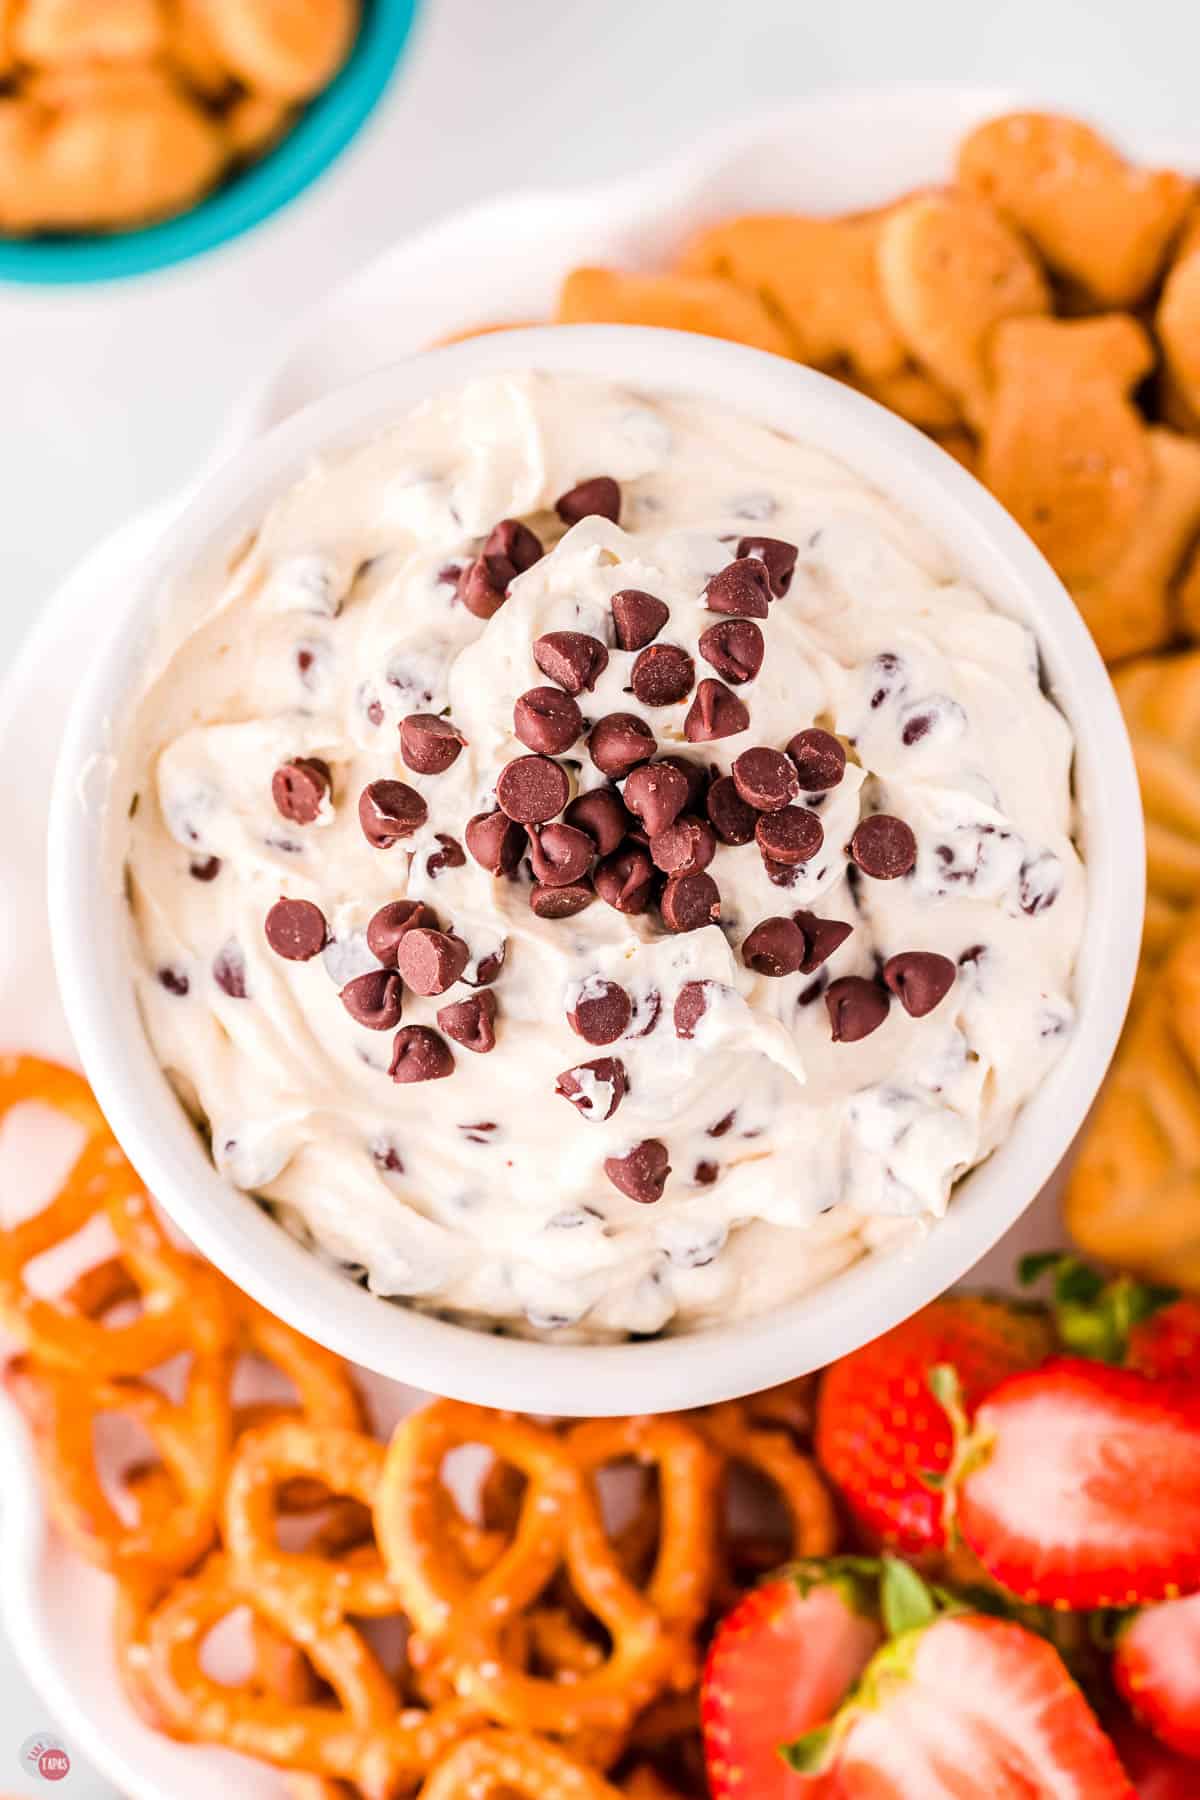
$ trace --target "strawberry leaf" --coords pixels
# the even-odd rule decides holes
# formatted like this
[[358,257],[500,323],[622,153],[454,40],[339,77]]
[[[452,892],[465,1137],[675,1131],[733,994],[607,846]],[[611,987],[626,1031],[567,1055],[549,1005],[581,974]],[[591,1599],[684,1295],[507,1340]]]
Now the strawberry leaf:
[[822,1772],[827,1765],[832,1735],[832,1725],[826,1724],[807,1733],[790,1743],[780,1746],[779,1753],[788,1766],[800,1775],[813,1775]]
[[894,1637],[930,1624],[937,1614],[937,1606],[932,1592],[917,1572],[908,1564],[896,1558],[884,1557],[880,1587],[880,1600],[883,1622],[890,1636]]

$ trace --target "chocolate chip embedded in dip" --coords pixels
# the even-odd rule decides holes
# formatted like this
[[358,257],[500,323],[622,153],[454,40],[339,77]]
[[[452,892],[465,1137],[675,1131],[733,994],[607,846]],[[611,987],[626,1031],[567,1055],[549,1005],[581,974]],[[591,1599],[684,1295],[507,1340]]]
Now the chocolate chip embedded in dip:
[[[519,375],[483,380],[427,404],[374,441],[316,466],[277,500],[222,588],[190,593],[178,637],[143,701],[126,749],[133,774],[127,856],[141,1002],[157,1054],[209,1133],[217,1165],[307,1242],[383,1295],[506,1329],[606,1339],[758,1312],[825,1279],[883,1238],[945,1209],[957,1178],[996,1147],[1067,1041],[1041,1031],[1047,1007],[1068,1020],[1086,884],[1072,840],[1071,733],[1041,687],[1033,638],[965,583],[939,544],[830,458],[731,415],[577,379]],[[303,607],[298,569],[323,569],[340,605],[320,617]],[[746,493],[770,531],[747,537]]]

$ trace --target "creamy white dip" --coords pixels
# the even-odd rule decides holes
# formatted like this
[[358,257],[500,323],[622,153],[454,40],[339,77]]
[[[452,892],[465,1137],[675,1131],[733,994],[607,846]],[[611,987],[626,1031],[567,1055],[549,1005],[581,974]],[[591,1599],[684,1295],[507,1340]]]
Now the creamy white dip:
[[[523,374],[477,381],[425,405],[370,444],[320,463],[280,499],[145,694],[133,731],[138,794],[127,853],[142,1008],[158,1056],[210,1138],[217,1167],[375,1291],[471,1319],[582,1337],[654,1332],[763,1309],[830,1277],[892,1225],[940,1215],[958,1178],[996,1146],[1067,1043],[1086,882],[1072,839],[1071,731],[1040,686],[1035,639],[962,580],[937,541],[825,454],[702,403],[660,399],[581,379]],[[788,867],[699,831],[720,920],[684,930],[713,892],[703,881],[666,898],[632,842],[645,912],[625,913],[601,897],[569,917],[536,916],[525,841],[517,870],[492,874],[468,849],[468,821],[494,811],[501,771],[532,749],[514,733],[514,704],[530,690],[561,687],[534,658],[535,641],[563,631],[596,639],[608,662],[576,696],[581,732],[555,759],[569,796],[614,786],[589,753],[595,721],[616,713],[645,721],[657,750],[695,766],[685,813],[706,821],[705,786],[752,747],[781,752],[808,727],[836,735],[848,758],[837,784],[784,796],[815,852]],[[695,739],[699,683],[720,679],[699,641],[748,592],[763,650],[758,675],[725,687],[750,717],[733,735]],[[403,899],[432,908],[425,964],[453,985],[426,996],[383,974],[365,933],[382,906]],[[620,648],[612,598],[633,591],[666,604],[653,644],[685,651],[665,666],[689,691],[661,705],[632,691],[639,652]],[[893,877],[854,867],[846,848],[861,820],[883,812],[915,838],[915,866]],[[747,965],[743,942],[766,919],[773,948],[811,950],[814,917],[852,927],[822,965],[774,975]],[[359,816],[364,788],[403,781],[424,819],[387,848]],[[546,552],[509,582],[501,554],[477,566],[487,536],[501,519],[522,520]],[[484,994],[494,1002],[493,1049],[475,1049],[447,1034],[438,1011]],[[619,520],[594,514],[565,529],[554,503],[598,474],[619,490]],[[447,718],[462,743],[417,724],[418,749],[454,757],[440,773],[417,773],[401,752],[402,720]],[[568,1022],[615,989],[617,1039],[590,1043]],[[865,1037],[837,1042],[827,988],[849,976],[871,985],[836,989],[851,1030],[883,1018]],[[365,991],[386,1029],[361,1024],[340,996],[351,981],[375,972]],[[395,1035],[415,1027],[406,1069],[451,1068],[437,1079],[392,1080]],[[738,544],[765,536],[797,548],[792,576],[751,542],[748,576]],[[590,861],[581,886],[639,888]],[[906,987],[891,957],[932,952]]]

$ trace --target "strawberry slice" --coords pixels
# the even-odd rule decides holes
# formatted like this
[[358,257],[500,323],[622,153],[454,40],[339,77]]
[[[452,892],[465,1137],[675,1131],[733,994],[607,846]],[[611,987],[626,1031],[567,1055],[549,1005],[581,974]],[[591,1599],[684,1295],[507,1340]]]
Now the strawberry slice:
[[788,1748],[786,1753],[800,1769],[833,1773],[838,1800],[1137,1800],[1114,1748],[1053,1648],[1018,1624],[977,1614],[941,1616],[925,1628],[904,1633],[875,1656],[854,1696],[830,1728]]
[[1200,1773],[1194,1760],[1177,1755],[1126,1715],[1122,1715],[1107,1721],[1108,1728],[1122,1764],[1132,1782],[1139,1800],[1197,1800],[1200,1795]]
[[[1170,1600],[1138,1612],[1120,1628],[1112,1668],[1115,1683],[1137,1716],[1159,1739],[1187,1757],[1200,1759],[1200,1593],[1182,1599]],[[1200,1767],[1195,1771],[1196,1791],[1200,1795]]]
[[957,1525],[963,1539],[996,1581],[1031,1603],[1082,1610],[1143,1604],[1200,1587],[1200,1406],[1179,1389],[1128,1371],[1078,1359],[1060,1358],[1003,1382],[977,1411],[972,1436],[960,1447],[954,1484]]
[[943,1498],[927,1478],[944,1475],[950,1467],[954,1438],[946,1414],[929,1389],[929,1375],[934,1365],[953,1364],[968,1413],[1007,1376],[1040,1363],[1053,1349],[1053,1336],[1044,1313],[985,1296],[952,1295],[932,1304],[891,1331],[829,1367],[822,1378],[815,1441],[818,1458],[867,1537],[915,1558],[944,1548]]
[[833,1560],[826,1564],[804,1565],[752,1591],[720,1625],[709,1652],[701,1690],[701,1719],[712,1800],[812,1800],[831,1789],[803,1779],[786,1766],[778,1748],[783,1740],[806,1732],[830,1719],[884,1638],[874,1614],[874,1585],[867,1574],[870,1564]]

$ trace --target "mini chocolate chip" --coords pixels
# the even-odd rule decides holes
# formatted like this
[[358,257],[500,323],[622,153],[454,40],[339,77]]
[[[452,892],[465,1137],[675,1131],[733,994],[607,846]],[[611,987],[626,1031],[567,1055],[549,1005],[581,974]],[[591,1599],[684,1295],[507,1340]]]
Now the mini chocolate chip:
[[604,1171],[609,1180],[630,1199],[641,1204],[652,1204],[660,1199],[671,1171],[666,1146],[658,1139],[649,1139],[639,1143],[624,1157],[609,1157],[604,1160]]
[[511,819],[523,824],[540,823],[555,817],[565,806],[570,792],[568,777],[560,765],[543,755],[533,754],[511,760],[501,771],[496,788],[497,798],[504,813]]
[[528,833],[530,866],[537,882],[545,886],[565,886],[577,883],[589,870],[596,853],[595,843],[585,831],[563,823],[552,823],[537,830],[530,828]]
[[650,838],[667,828],[681,812],[688,799],[688,781],[680,771],[667,764],[655,762],[644,764],[634,769],[627,778],[624,790],[624,805],[642,824]]
[[741,949],[742,959],[746,966],[760,974],[771,977],[785,977],[800,970],[806,954],[806,940],[802,930],[791,918],[776,916],[762,921],[752,929],[743,942]]
[[464,969],[462,979],[467,985],[478,988],[487,986],[496,980],[504,965],[507,954],[507,939],[503,939],[497,948],[477,961],[473,968],[470,960]]
[[731,774],[739,795],[759,812],[773,812],[781,810],[797,797],[799,790],[798,778],[792,762],[784,753],[767,747],[756,746],[741,753],[733,762]]
[[680,756],[670,755],[659,759],[660,763],[678,770],[688,783],[686,810],[693,813],[702,812],[709,783],[708,772],[702,764]]
[[533,643],[532,652],[535,663],[544,675],[572,696],[591,690],[608,665],[609,654],[605,645],[593,636],[571,631],[561,631],[542,635]]
[[281,957],[293,961],[308,961],[323,950],[328,939],[327,920],[317,905],[305,900],[281,898],[268,912],[265,923],[265,933],[268,944]]
[[494,1026],[496,1011],[496,999],[489,989],[462,1001],[445,1005],[437,1010],[437,1022],[447,1036],[467,1049],[484,1055],[494,1049],[496,1041]]
[[448,868],[457,868],[465,865],[466,855],[459,841],[449,834],[436,832],[435,836],[440,849],[428,853],[425,860],[425,871],[430,879],[437,879],[441,872]]
[[383,969],[369,971],[353,979],[341,991],[340,999],[355,1023],[372,1030],[392,1030],[399,1024],[402,1014],[402,984],[399,976],[391,971]]
[[399,781],[386,779],[372,782],[362,791],[359,801],[359,818],[364,835],[373,847],[386,849],[414,833],[425,823],[428,816],[428,807],[421,795],[409,785]]
[[736,1109],[726,1114],[707,1129],[706,1135],[713,1138],[718,1138],[726,1135],[733,1126],[736,1119]]
[[748,729],[750,721],[749,713],[743,702],[722,682],[712,678],[700,680],[692,703],[684,722],[684,735],[689,742],[704,742],[731,736]]
[[415,713],[407,716],[400,724],[401,755],[406,765],[415,772],[426,775],[442,773],[452,765],[460,754],[464,741],[460,732],[449,721],[437,715]]
[[790,867],[806,863],[821,849],[824,839],[823,827],[816,813],[804,808],[790,805],[779,811],[764,814],[758,818],[755,835],[759,849],[765,860]]
[[557,687],[544,686],[529,690],[516,700],[513,711],[514,731],[519,740],[533,751],[552,756],[563,754],[576,742],[583,729],[583,718],[578,705],[572,697]]
[[378,698],[372,698],[367,701],[365,711],[369,723],[375,727],[383,725],[385,715],[383,707]]
[[884,964],[882,974],[885,985],[900,1001],[906,1012],[914,1018],[922,1018],[932,1011],[948,993],[956,978],[956,966],[951,960],[937,953],[911,950],[892,956]]
[[475,616],[484,620],[491,619],[505,602],[506,595],[503,587],[498,587],[491,577],[484,559],[480,557],[466,566],[459,576],[456,588],[457,599]]
[[843,778],[847,761],[845,749],[835,736],[819,728],[811,727],[794,734],[788,745],[788,753],[796,767],[801,790],[806,793],[822,792],[837,786]]
[[298,758],[286,763],[275,771],[272,781],[272,793],[275,805],[282,817],[296,824],[309,824],[316,820],[332,786],[331,772],[327,763],[317,758]]
[[448,1077],[454,1072],[454,1060],[449,1048],[438,1034],[427,1027],[409,1026],[401,1029],[396,1035],[390,1069],[391,1078],[397,1083],[406,1084]]
[[692,1040],[697,1026],[706,1013],[717,984],[703,980],[693,980],[685,983],[681,988],[675,1002],[673,1014],[675,1032],[677,1037],[684,1040]]
[[670,609],[660,598],[641,590],[632,589],[618,591],[612,598],[611,605],[617,642],[623,651],[639,651],[652,642],[670,619]]
[[829,958],[852,933],[852,925],[841,920],[821,918],[807,910],[799,910],[791,916],[805,935],[806,953],[800,967],[802,973],[812,973],[826,962]]
[[476,814],[469,820],[465,830],[467,848],[478,863],[492,874],[512,874],[518,866],[525,849],[525,833],[502,810],[492,812]]
[[593,876],[595,889],[600,898],[620,912],[628,914],[644,913],[651,903],[655,888],[655,871],[648,852],[637,844],[627,844],[604,858],[597,865]]
[[594,976],[584,983],[579,996],[567,1013],[568,1023],[577,1034],[593,1045],[606,1045],[620,1038],[627,1030],[632,1018],[632,1006],[628,993],[618,984]]
[[433,909],[423,901],[403,899],[385,904],[372,918],[367,927],[366,936],[369,949],[386,968],[395,969],[398,947],[404,935],[410,930],[418,928],[439,929],[439,921]]
[[869,1035],[883,1023],[887,1016],[890,1004],[887,991],[876,982],[859,976],[846,976],[830,983],[824,997],[831,1024],[833,1042],[855,1042]]
[[716,839],[712,828],[705,822],[690,814],[681,817],[651,838],[649,849],[654,865],[668,875],[687,875],[699,873],[709,866],[715,853]]
[[986,946],[982,944],[975,944],[966,948],[959,956],[958,963],[961,968],[978,963],[987,953]]
[[617,848],[629,830],[632,819],[616,789],[602,788],[579,795],[566,809],[565,818],[569,824],[588,833],[592,839],[599,854],[606,855]]
[[731,562],[708,581],[704,591],[704,603],[709,611],[733,616],[763,618],[768,616],[771,593],[769,577],[761,560],[745,557]]
[[603,1121],[613,1116],[628,1090],[628,1077],[621,1059],[608,1057],[585,1063],[563,1072],[556,1078],[555,1093],[569,1099],[582,1116],[592,1121]]
[[725,845],[736,846],[750,843],[754,838],[758,815],[739,795],[731,775],[719,776],[711,785],[706,796],[706,812],[717,836]]
[[860,821],[851,838],[848,852],[858,868],[875,879],[894,879],[908,873],[915,866],[917,850],[915,835],[905,821],[888,814],[874,814]]
[[793,888],[800,879],[799,866],[776,861],[769,857],[763,856],[763,868],[772,884],[782,888]]
[[798,555],[798,547],[786,541],[768,537],[748,536],[738,541],[737,554],[738,559],[753,558],[760,559],[766,570],[773,595],[779,598],[788,593]]
[[446,991],[459,979],[469,959],[469,949],[462,939],[449,933],[417,926],[404,934],[397,949],[397,968],[407,986],[420,996],[432,996]]
[[752,618],[728,617],[705,629],[699,640],[699,653],[727,681],[738,684],[753,680],[761,669],[765,649],[762,631]]
[[509,584],[543,557],[544,549],[540,540],[531,529],[517,519],[503,519],[491,530],[483,546],[481,559],[494,586],[506,591]]
[[587,739],[588,751],[595,766],[615,780],[624,776],[639,763],[646,761],[654,755],[657,743],[650,728],[639,716],[626,713],[609,713],[597,721]]
[[618,483],[610,477],[602,475],[586,479],[559,497],[555,504],[555,511],[564,524],[570,527],[586,517],[596,515],[603,516],[615,524],[620,521],[621,493]]
[[236,941],[231,940],[217,953],[212,966],[213,977],[219,988],[231,998],[244,1000],[247,996],[247,974],[244,953]]
[[386,1173],[404,1173],[404,1163],[399,1150],[396,1145],[386,1140],[381,1140],[372,1145],[372,1155],[376,1167]]
[[215,855],[204,858],[194,858],[189,865],[189,873],[192,878],[203,883],[209,883],[216,879],[220,873],[222,866],[221,859]]
[[660,903],[664,923],[673,932],[687,932],[720,922],[720,894],[716,883],[707,872],[673,876],[666,882]]
[[644,990],[633,998],[633,1013],[628,1035],[635,1038],[641,1038],[649,1035],[656,1029],[661,1012],[662,1000],[660,992],[656,989]]
[[536,917],[551,920],[561,920],[575,915],[594,902],[596,897],[594,889],[586,883],[577,882],[559,887],[536,885],[529,892],[529,907]]
[[658,707],[679,703],[689,694],[695,682],[695,667],[692,657],[680,647],[667,644],[654,644],[639,652],[631,671],[630,684],[637,699],[647,706]]
[[158,980],[161,986],[169,993],[176,997],[186,997],[190,990],[190,982],[186,973],[176,968],[170,967],[164,967],[158,971]]
[[706,1160],[700,1160],[695,1166],[693,1173],[693,1181],[698,1185],[710,1185],[716,1182],[720,1172],[719,1165],[714,1162]]

